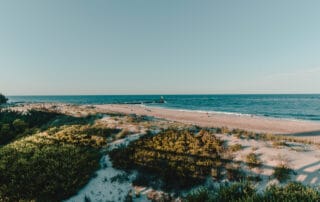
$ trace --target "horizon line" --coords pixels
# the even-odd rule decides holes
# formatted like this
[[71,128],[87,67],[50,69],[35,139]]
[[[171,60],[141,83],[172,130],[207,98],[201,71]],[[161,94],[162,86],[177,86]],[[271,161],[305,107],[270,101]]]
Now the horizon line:
[[10,95],[4,95],[7,97],[26,96],[26,97],[31,96],[29,97],[36,96],[49,96],[47,97],[56,96],[161,96],[180,95],[320,95],[320,93],[170,93],[160,94],[156,93],[158,94],[24,94],[18,95],[20,94]]

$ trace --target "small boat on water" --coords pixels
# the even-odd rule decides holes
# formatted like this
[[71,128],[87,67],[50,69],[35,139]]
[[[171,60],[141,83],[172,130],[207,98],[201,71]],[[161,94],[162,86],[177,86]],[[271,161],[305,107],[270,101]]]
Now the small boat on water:
[[163,96],[162,97],[161,95],[160,100],[157,100],[159,101],[155,103],[165,103],[166,102]]

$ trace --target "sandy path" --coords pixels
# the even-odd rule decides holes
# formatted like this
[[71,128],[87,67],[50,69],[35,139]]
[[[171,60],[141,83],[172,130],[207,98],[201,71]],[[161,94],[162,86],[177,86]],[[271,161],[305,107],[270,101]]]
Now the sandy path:
[[272,118],[268,118],[253,116],[244,116],[229,114],[211,113],[207,113],[176,110],[159,108],[140,106],[142,105],[113,105],[110,104],[106,105],[96,105],[97,111],[112,112],[118,112],[128,114],[132,114],[145,115],[168,119],[169,120],[175,121],[207,127],[220,127],[237,128],[251,131],[271,133],[279,134],[294,135],[300,137],[309,138],[313,138],[316,142],[320,137],[320,122],[302,121],[278,119]]
[[[127,175],[124,171],[119,170],[112,167],[112,163],[110,159],[109,155],[106,155],[101,158],[100,163],[101,167],[96,173],[96,177],[92,178],[87,185],[80,190],[77,194],[69,199],[63,202],[74,202],[85,201],[86,197],[93,201],[101,202],[108,201],[125,201],[126,196],[129,191],[133,190],[131,181],[135,178],[135,174],[128,175],[128,180],[124,182],[112,181],[112,178],[121,175]],[[109,144],[109,149],[113,149],[118,147],[118,146],[123,144],[127,145],[131,142],[139,138],[142,134],[135,134],[126,137],[126,138],[115,141]]]

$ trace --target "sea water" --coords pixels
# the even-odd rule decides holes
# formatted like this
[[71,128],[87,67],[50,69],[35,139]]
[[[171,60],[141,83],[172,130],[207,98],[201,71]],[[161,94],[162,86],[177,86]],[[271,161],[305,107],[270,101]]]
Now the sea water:
[[[57,102],[77,104],[114,104],[137,103],[143,103],[148,106],[160,107],[183,110],[191,110],[209,112],[232,113],[247,115],[251,115],[290,119],[294,119],[320,121],[320,94],[300,94],[296,95],[292,94],[274,95],[268,94],[264,95],[261,94],[257,95],[99,95],[59,96],[9,96],[9,102]],[[159,101],[161,96],[163,96],[166,102],[164,103],[155,103]]]

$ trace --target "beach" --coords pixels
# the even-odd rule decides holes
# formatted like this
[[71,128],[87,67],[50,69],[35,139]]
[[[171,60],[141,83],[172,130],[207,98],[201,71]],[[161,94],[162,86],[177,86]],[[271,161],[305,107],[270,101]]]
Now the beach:
[[299,138],[316,143],[320,143],[320,121],[315,121],[292,119],[283,119],[279,118],[237,114],[229,113],[212,112],[189,110],[171,109],[167,108],[153,107],[143,105],[123,104],[112,104],[90,105],[77,105],[61,103],[32,103],[14,107],[15,110],[22,111],[33,109],[40,109],[44,108],[59,112],[64,114],[68,114],[74,116],[84,116],[97,113],[115,113],[132,114],[149,116],[176,122],[184,124],[195,125],[202,127],[213,127],[220,128],[225,127],[231,130],[234,129],[239,129],[251,132],[261,133],[291,136],[289,137]]
[[265,117],[219,113],[209,112],[211,113],[192,111],[188,111],[151,107],[140,105],[122,105],[106,104],[104,105],[95,105],[97,111],[106,112],[112,112],[128,114],[133,114],[151,116],[184,123],[187,124],[197,125],[203,127],[226,127],[232,129],[241,129],[254,132],[268,133],[293,136],[308,139],[312,141],[319,142],[320,136],[320,122],[313,121],[295,120],[273,118]]
[[[286,185],[286,181],[280,181],[274,174],[276,169],[283,165],[290,169],[288,179],[310,186],[317,186],[319,182],[320,157],[319,140],[320,123],[313,121],[292,120],[236,114],[213,112],[182,110],[127,104],[80,105],[61,103],[28,103],[15,105],[10,108],[13,112],[21,112],[22,116],[33,110],[37,110],[56,116],[55,120],[48,123],[53,126],[44,131],[24,138],[15,140],[11,145],[17,144],[20,148],[28,142],[50,141],[54,140],[66,143],[84,144],[95,143],[99,149],[100,159],[95,159],[99,166],[92,177],[87,179],[87,183],[77,188],[78,192],[68,196],[65,201],[77,201],[88,199],[95,201],[109,200],[114,201],[124,201],[129,194],[136,201],[147,201],[170,195],[170,193],[152,185],[153,180],[148,180],[143,184],[136,184],[136,180],[141,178],[141,171],[137,171],[126,173],[119,162],[128,162],[126,156],[133,151],[139,151],[135,155],[142,155],[149,162],[141,165],[150,165],[148,158],[154,159],[153,152],[163,151],[170,158],[169,162],[174,162],[178,157],[184,159],[184,153],[170,153],[171,146],[180,149],[179,145],[184,139],[179,140],[175,139],[185,136],[189,130],[188,143],[199,141],[198,137],[202,136],[201,141],[212,140],[211,148],[215,148],[214,144],[220,144],[221,146],[218,154],[224,159],[223,167],[241,170],[245,176],[257,179],[253,182],[257,191],[262,192],[271,184],[279,184]],[[216,177],[208,177],[204,186],[210,186],[219,184]],[[131,143],[136,144],[141,141],[134,150],[127,151],[118,149],[126,149]],[[251,167],[248,158],[251,154],[256,160],[255,167]],[[202,152],[208,146],[202,145],[198,152]],[[190,144],[190,148],[197,149],[197,144]],[[225,180],[233,180],[227,174]],[[191,188],[196,188],[197,184],[193,184]],[[207,140],[209,134],[212,139]],[[155,165],[156,169],[162,165]],[[290,136],[284,138],[280,135]],[[56,147],[60,150],[59,143]],[[191,159],[197,160],[198,156]],[[197,165],[196,161],[191,165]],[[242,129],[233,131],[231,129]],[[252,131],[258,133],[253,135]],[[137,156],[138,160],[143,158]],[[188,166],[182,169],[188,169]]]
[[231,2],[225,1],[94,1],[33,1],[23,5],[16,1],[6,1],[1,4],[1,46],[2,56],[0,63],[0,202],[22,201],[101,202],[190,202],[243,201],[276,202],[297,201],[320,202],[320,60],[316,53],[320,51],[318,19],[320,2],[291,1],[289,6],[285,1],[235,1]]

